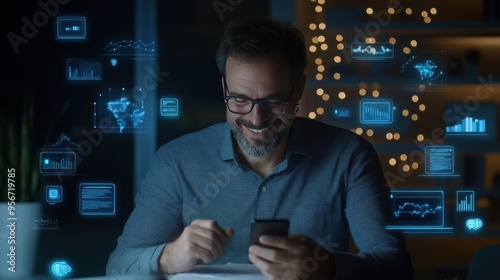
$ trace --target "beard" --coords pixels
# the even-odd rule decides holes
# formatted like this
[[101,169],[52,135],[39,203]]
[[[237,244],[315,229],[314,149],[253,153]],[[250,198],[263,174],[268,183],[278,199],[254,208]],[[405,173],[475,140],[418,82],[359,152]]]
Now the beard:
[[[283,140],[289,131],[291,120],[288,119],[284,120],[277,118],[267,121],[258,126],[254,125],[250,122],[241,118],[234,121],[236,122],[230,124],[232,132],[240,148],[247,154],[254,157],[262,157],[269,156]],[[273,132],[269,136],[263,139],[251,138],[247,138],[242,131],[243,126],[251,129],[258,130],[268,128]]]

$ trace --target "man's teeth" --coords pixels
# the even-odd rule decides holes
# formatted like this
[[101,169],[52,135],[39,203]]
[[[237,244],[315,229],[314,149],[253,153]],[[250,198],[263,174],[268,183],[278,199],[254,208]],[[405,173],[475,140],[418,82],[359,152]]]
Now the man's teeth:
[[256,129],[248,128],[249,130],[255,133],[261,133],[271,128],[269,127],[265,127],[267,128],[260,129]]

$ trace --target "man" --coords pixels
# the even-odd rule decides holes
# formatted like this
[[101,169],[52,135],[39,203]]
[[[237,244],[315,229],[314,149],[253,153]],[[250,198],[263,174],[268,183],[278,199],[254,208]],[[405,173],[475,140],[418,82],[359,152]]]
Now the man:
[[[154,155],[149,172],[136,197],[136,206],[118,240],[117,247],[110,257],[107,269],[108,274],[119,272],[134,274],[173,274],[190,270],[196,264],[253,262],[268,279],[363,279],[368,277],[378,279],[411,279],[413,275],[410,257],[401,241],[386,231],[385,227],[390,216],[389,194],[376,153],[368,141],[346,130],[295,116],[305,83],[306,52],[302,34],[284,22],[263,19],[246,22],[234,22],[227,27],[217,53],[217,62],[222,75],[223,97],[227,107],[227,123],[216,124],[201,131],[183,136],[162,146]],[[286,237],[261,236],[259,241],[265,246],[249,245],[251,219],[288,219],[290,223],[290,235]],[[348,252],[350,234],[361,252],[355,255]]]

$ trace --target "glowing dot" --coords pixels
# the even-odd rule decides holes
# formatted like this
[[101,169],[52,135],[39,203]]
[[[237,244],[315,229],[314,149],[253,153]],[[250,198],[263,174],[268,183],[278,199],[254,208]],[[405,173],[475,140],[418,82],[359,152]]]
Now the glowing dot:
[[366,132],[367,136],[371,137],[372,136],[374,135],[374,131],[372,129],[368,129]]
[[425,17],[424,20],[425,23],[430,23],[431,22],[431,18],[429,17]]
[[312,41],[315,45],[316,44],[319,42],[318,37],[314,36],[312,39]]
[[325,37],[322,35],[321,34],[318,38],[319,43],[320,42],[324,42],[325,41]]
[[426,86],[424,84],[420,84],[418,87],[419,90],[422,91],[426,89]]
[[420,104],[419,106],[419,110],[423,112],[423,110],[424,112],[426,108],[425,104]]
[[360,84],[359,82],[359,87],[362,88],[366,89],[367,87],[367,83],[363,82],[361,82]]
[[318,88],[316,91],[317,95],[320,96],[324,94],[324,90],[322,88]]
[[410,170],[410,166],[407,164],[405,164],[402,169],[403,169],[404,172],[408,172]]
[[400,138],[400,134],[398,133],[394,133],[394,138],[395,140],[399,140]]
[[317,49],[316,46],[313,45],[309,47],[309,51],[312,52],[316,52]]
[[309,118],[311,119],[315,119],[316,117],[316,113],[314,112],[310,112],[308,115]]
[[412,40],[410,43],[412,47],[416,47],[417,45],[417,41],[416,40]]
[[422,134],[418,134],[420,135],[417,135],[417,141],[422,142],[424,140],[424,136]]
[[328,45],[326,43],[322,43],[324,44],[321,44],[321,49],[324,51],[328,49]]
[[373,9],[369,7],[369,8],[366,9],[366,13],[370,15],[373,14]]
[[317,66],[317,71],[319,72],[323,72],[325,69],[326,68],[322,65],[318,65],[320,66]]
[[324,101],[328,101],[330,98],[331,97],[327,94],[323,94],[322,97],[322,98]]
[[430,11],[430,13],[434,15],[437,14],[437,9],[435,8],[431,8]]
[[392,36],[389,40],[390,45],[391,44],[395,44],[396,43],[396,39],[393,37]]
[[319,29],[323,30],[326,29],[326,24],[325,23],[321,23],[318,25]]
[[417,162],[413,162],[411,165],[412,168],[416,170],[417,168],[418,170],[419,164]]
[[345,92],[339,92],[338,97],[340,99],[345,99],[346,97],[346,96]]
[[309,25],[309,29],[311,30],[315,30],[317,28],[316,24],[312,23]]
[[422,11],[421,14],[421,16],[425,18],[426,17],[428,17],[428,15],[427,11]]
[[368,37],[365,38],[365,43],[369,44],[370,42],[370,38]]
[[389,132],[389,133],[386,134],[386,139],[388,140],[392,140],[393,138],[393,134]]
[[417,121],[418,119],[418,115],[416,114],[412,114],[411,118],[413,121]]
[[361,135],[363,133],[363,129],[361,128],[357,128],[355,132],[359,135]]
[[390,15],[391,13],[391,15],[395,13],[395,12],[394,8],[390,7],[391,8],[387,8],[389,9],[387,10]]
[[316,64],[318,65],[322,64],[322,59],[320,58],[316,58],[315,61]]
[[318,0],[318,4],[323,5],[325,2],[325,0]]
[[316,74],[316,78],[318,81],[323,79],[323,75],[321,73],[317,73],[319,74]]
[[344,47],[343,43],[339,43],[338,45],[337,43],[337,49],[339,50],[343,50],[344,48]]
[[400,157],[401,162],[402,161],[406,161],[408,158],[406,154],[401,154]]
[[402,115],[406,117],[407,116],[409,115],[409,111],[407,109],[403,109],[405,110],[402,110]]
[[418,102],[419,98],[417,95],[413,95],[412,97],[412,101],[414,102]]
[[366,90],[362,88],[362,89],[359,90],[360,97],[361,96],[365,96],[366,94]]
[[369,43],[374,44],[376,43],[376,39],[373,37],[371,37],[369,41]]
[[336,37],[336,39],[339,43],[340,42],[343,40],[343,36],[340,34],[339,33]]
[[319,13],[322,12],[323,8],[320,6],[316,6],[315,9],[315,11]]
[[334,62],[339,63],[341,62],[341,57],[339,56],[335,56],[334,58]]
[[412,9],[410,8],[408,8],[405,10],[406,14],[411,15],[412,13]]
[[319,116],[320,115],[324,114],[324,109],[322,107],[318,107],[320,108],[317,108],[316,112]]
[[335,73],[333,76],[335,80],[339,80],[341,77],[340,73]]
[[411,51],[409,47],[405,47],[404,46],[403,51],[405,54],[409,54]]
[[396,165],[396,159],[395,158],[391,158],[389,161],[389,164],[392,166]]
[[372,96],[375,97],[379,97],[379,91],[378,90],[374,90],[372,93]]

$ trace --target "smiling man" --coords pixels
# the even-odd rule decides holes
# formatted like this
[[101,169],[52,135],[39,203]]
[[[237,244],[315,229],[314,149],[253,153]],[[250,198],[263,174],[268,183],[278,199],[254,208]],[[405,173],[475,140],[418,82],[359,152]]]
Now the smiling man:
[[[413,279],[411,259],[402,241],[385,230],[390,214],[389,194],[376,153],[369,142],[350,131],[296,116],[305,83],[306,52],[302,34],[288,24],[276,20],[260,19],[251,21],[234,21],[226,29],[216,56],[223,88],[223,99],[226,104],[227,121],[181,137],[162,146],[154,155],[149,172],[136,197],[136,205],[108,262],[107,273],[148,274],[156,273],[173,274],[190,270],[197,264],[246,263],[250,261],[258,267],[268,279]],[[262,236],[259,240],[262,245],[250,245],[250,224],[253,219],[286,219],[290,221],[290,235],[286,237]],[[357,254],[349,253],[349,243],[351,236],[359,249]]]

